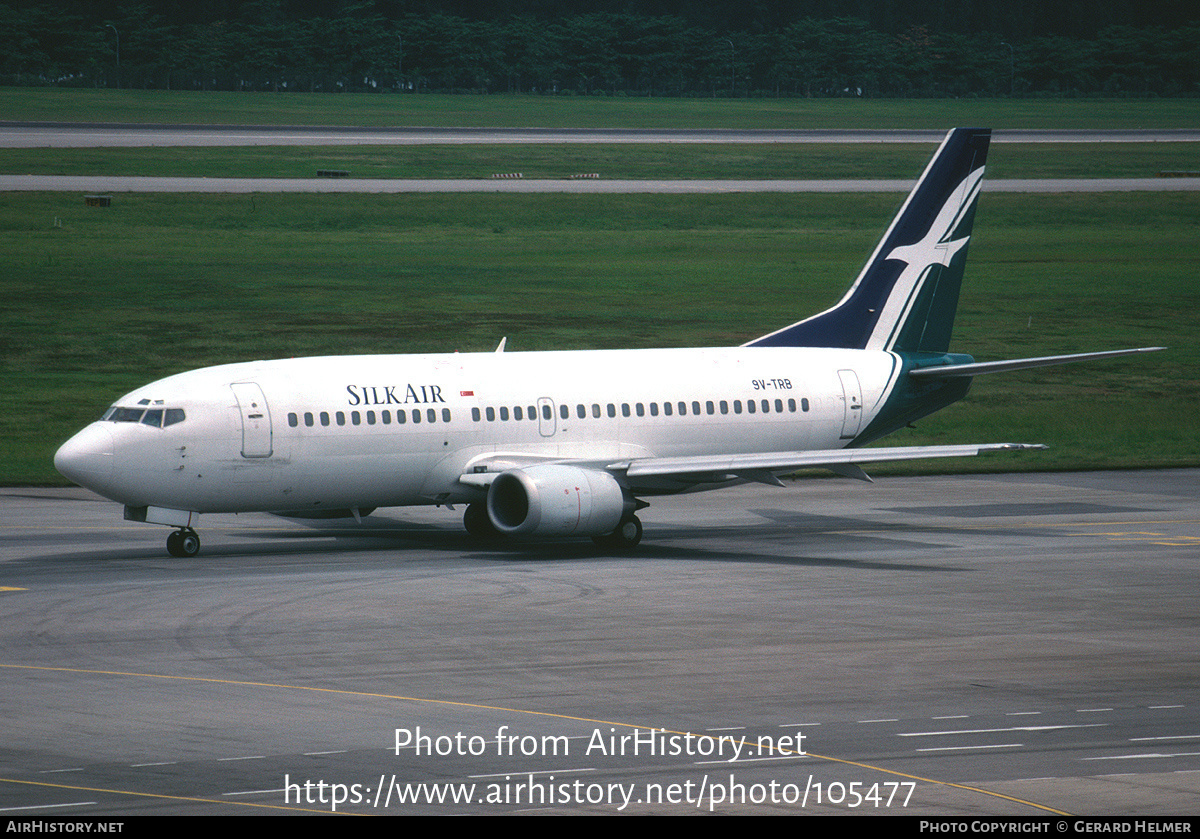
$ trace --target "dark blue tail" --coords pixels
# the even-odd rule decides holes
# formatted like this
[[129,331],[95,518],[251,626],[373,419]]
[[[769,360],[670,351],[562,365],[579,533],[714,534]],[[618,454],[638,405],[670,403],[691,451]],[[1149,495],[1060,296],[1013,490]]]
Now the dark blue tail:
[[990,138],[990,129],[958,128],[948,134],[852,287],[835,307],[748,343],[744,346],[786,346],[875,349],[897,351],[948,352],[970,236]]

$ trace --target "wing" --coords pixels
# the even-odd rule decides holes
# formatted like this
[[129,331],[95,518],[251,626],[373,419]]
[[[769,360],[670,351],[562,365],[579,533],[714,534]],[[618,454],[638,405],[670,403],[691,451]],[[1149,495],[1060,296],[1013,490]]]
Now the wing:
[[778,476],[804,468],[823,468],[848,477],[870,480],[858,464],[935,458],[973,456],[986,452],[1046,448],[1037,444],[999,443],[934,446],[861,448],[848,449],[707,456],[645,458],[607,465],[607,470],[623,474],[630,485],[634,486],[647,479],[682,479],[690,483],[722,483],[736,480],[761,482],[781,486]]
[[478,487],[486,487],[502,472],[534,463],[561,463],[610,473],[635,494],[661,494],[736,482],[758,482],[783,487],[778,476],[803,468],[823,468],[844,476],[870,480],[858,464],[935,458],[974,456],[985,452],[1045,449],[1043,444],[998,443],[937,446],[854,448],[850,449],[672,457],[651,457],[614,461],[602,461],[529,458],[508,455],[474,460],[469,471],[460,476],[459,482]]

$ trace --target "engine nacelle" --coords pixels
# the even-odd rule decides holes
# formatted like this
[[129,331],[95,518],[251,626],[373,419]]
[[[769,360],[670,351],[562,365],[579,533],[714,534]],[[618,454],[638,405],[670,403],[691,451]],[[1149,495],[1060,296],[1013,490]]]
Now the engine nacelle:
[[538,464],[503,472],[495,478],[488,491],[487,510],[490,521],[500,533],[515,536],[603,535],[613,531],[632,507],[615,478],[607,472],[557,464]]

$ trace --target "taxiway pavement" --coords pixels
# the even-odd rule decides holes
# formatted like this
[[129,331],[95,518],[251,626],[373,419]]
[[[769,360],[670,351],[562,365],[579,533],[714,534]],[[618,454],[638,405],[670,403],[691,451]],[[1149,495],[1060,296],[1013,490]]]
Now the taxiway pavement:
[[[756,486],[656,501],[642,514],[646,539],[634,555],[611,555],[575,539],[493,549],[469,541],[456,513],[441,509],[382,510],[359,525],[285,520],[265,515],[201,517],[203,552],[192,560],[171,559],[164,550],[166,529],[122,521],[120,507],[79,490],[0,490],[0,813],[30,815],[332,811],[381,813],[614,812],[853,812],[960,815],[1179,815],[1200,812],[1200,649],[1196,644],[1200,562],[1200,470],[886,478],[872,485],[817,477],[778,489]],[[401,802],[399,796],[466,796],[470,801]]]
[[[582,143],[938,143],[944,138],[943,130],[732,130],[428,128],[273,126],[219,126],[0,122],[0,148],[267,146]],[[216,193],[296,192],[309,193],[369,193],[392,194],[429,192],[580,193],[652,193],[675,194],[755,192],[908,192],[912,180],[730,180],[528,179],[203,178],[112,176],[0,175],[0,192],[17,191]],[[1093,179],[1016,179],[986,182],[984,191],[1053,193],[1141,191],[1200,191],[1200,178],[1101,178]],[[1046,130],[1000,129],[993,132],[994,143],[1198,142],[1198,130]]]

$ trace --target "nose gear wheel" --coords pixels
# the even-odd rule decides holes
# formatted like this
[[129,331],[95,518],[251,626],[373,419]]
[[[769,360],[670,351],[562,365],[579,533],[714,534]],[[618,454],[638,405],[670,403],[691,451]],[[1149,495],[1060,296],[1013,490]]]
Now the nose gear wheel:
[[172,532],[167,539],[167,550],[171,556],[181,558],[188,558],[196,556],[200,549],[200,539],[196,531],[190,528],[182,528]]

